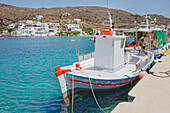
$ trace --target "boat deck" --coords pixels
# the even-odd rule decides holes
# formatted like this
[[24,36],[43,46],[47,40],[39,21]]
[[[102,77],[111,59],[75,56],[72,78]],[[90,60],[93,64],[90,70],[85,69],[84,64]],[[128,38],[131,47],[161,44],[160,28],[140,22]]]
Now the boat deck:
[[[98,79],[106,79],[104,80],[110,79],[108,80],[113,79],[120,79],[125,78],[125,75],[129,75],[127,76],[132,77],[136,75],[137,75],[140,70],[138,70],[136,69],[136,65],[140,63],[142,61],[150,58],[149,54],[143,53],[145,52],[140,53],[136,51],[132,55],[132,60],[126,64],[120,69],[118,71],[112,72],[112,70],[107,70],[94,67],[94,58],[91,58],[87,60],[85,60],[79,63],[80,65],[81,68],[82,66],[81,73],[79,70],[75,70],[75,65],[76,63],[72,64],[74,65],[64,67],[64,69],[70,69],[73,71],[71,72],[67,73],[75,76],[77,75],[77,76],[81,75],[81,77],[86,77],[88,76],[89,78]],[[148,60],[147,64],[142,67],[142,68],[146,69],[148,64],[149,65],[151,61]]]

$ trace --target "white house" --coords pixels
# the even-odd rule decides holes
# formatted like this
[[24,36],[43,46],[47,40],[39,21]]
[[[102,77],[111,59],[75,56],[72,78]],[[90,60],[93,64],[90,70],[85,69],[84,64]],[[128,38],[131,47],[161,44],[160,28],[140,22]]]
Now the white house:
[[16,26],[16,24],[12,23],[13,24],[9,24],[8,27],[9,28],[15,28]]
[[55,36],[56,33],[57,35],[57,30],[55,29],[49,28],[48,35],[49,36]]
[[66,29],[69,31],[74,31],[78,29],[79,29],[79,24],[65,24]]
[[40,20],[44,17],[40,15],[39,15],[35,17],[39,20]]
[[5,30],[1,33],[4,34],[8,33],[8,30]]
[[66,30],[69,31],[80,31],[78,32],[82,33],[82,29],[79,28],[79,24],[65,24]]
[[17,34],[17,32],[15,31],[11,31],[11,35],[16,36]]
[[82,20],[80,19],[74,19],[75,22],[80,22]]
[[72,14],[68,13],[64,13],[63,16],[70,16]]
[[54,27],[59,27],[61,25],[58,23],[48,23],[48,25],[52,25]]

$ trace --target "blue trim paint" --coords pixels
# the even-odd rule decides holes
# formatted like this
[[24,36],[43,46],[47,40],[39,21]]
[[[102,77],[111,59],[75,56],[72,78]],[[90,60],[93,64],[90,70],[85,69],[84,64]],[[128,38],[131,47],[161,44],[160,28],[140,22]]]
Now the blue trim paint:
[[163,54],[158,54],[156,55],[155,56],[155,57],[159,57]]
[[[102,81],[117,81],[128,80],[129,78],[115,79],[106,79],[104,80],[102,79],[90,78],[91,80]],[[72,76],[85,79],[90,79],[88,77],[84,77],[80,76],[67,73],[65,74],[71,76]],[[151,65],[154,60],[154,57],[153,59],[147,68],[143,69],[146,71]],[[134,75],[133,77],[130,78],[134,78],[140,74],[136,74],[138,75]]]
[[[159,57],[163,54],[156,54],[155,57]],[[169,51],[168,50],[167,48],[165,52]]]

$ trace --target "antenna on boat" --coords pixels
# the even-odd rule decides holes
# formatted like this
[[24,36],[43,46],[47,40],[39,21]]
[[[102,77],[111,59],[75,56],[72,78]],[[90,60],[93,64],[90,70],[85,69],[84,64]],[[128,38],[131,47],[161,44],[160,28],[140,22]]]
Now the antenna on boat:
[[146,25],[148,30],[149,28],[148,37],[149,41],[148,39],[149,49],[150,53],[151,51],[151,39],[152,35],[150,29],[149,19],[151,19],[151,17],[147,15],[149,14],[146,13]]
[[108,0],[106,0],[107,6],[107,12],[109,16],[110,23],[110,27],[112,31],[113,29],[113,25],[111,24],[113,24],[112,20],[112,16],[109,11],[108,4]]
[[145,16],[146,19],[146,23],[148,29],[149,25],[148,15],[146,13],[146,18]]
[[147,16],[149,15],[146,13],[146,18],[145,16],[146,19],[146,23],[148,29],[150,26],[149,20],[151,20],[151,16]]
[[79,44],[78,47],[78,52],[75,44],[75,50],[77,57],[78,63],[79,61]]
[[108,8],[108,0],[106,0],[107,6],[107,10]]
[[154,27],[155,29],[156,20],[156,16],[154,19]]

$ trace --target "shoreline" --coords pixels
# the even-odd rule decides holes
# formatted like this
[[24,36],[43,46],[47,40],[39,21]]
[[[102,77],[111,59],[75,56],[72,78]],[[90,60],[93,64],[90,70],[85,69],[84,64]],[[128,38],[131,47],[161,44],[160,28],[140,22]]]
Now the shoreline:
[[[94,36],[90,35],[87,35],[85,36],[46,36],[49,37],[96,37],[93,35]],[[38,36],[13,36],[1,35],[0,37],[40,37]],[[41,37],[44,38],[46,37]]]

